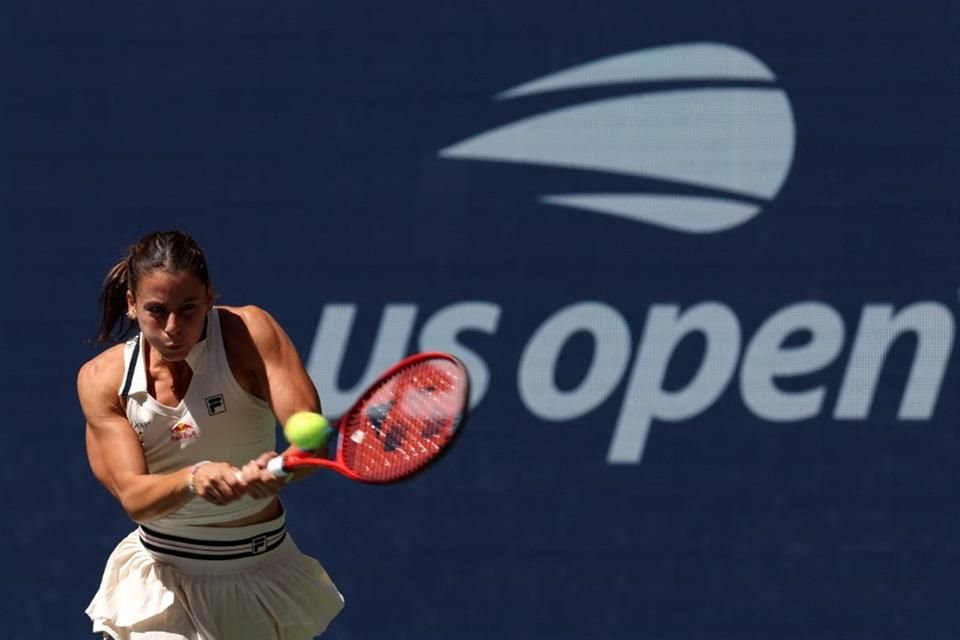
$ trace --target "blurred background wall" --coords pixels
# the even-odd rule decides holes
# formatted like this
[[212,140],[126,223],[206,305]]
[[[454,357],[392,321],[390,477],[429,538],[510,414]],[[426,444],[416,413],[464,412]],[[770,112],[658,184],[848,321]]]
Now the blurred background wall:
[[958,7],[949,2],[606,2],[204,3],[87,5],[44,1],[4,5],[0,27],[0,200],[3,222],[1,334],[5,419],[4,636],[11,638],[83,638],[90,626],[84,614],[109,551],[132,525],[87,469],[75,371],[99,349],[86,342],[95,330],[100,279],[133,240],[155,229],[183,228],[206,249],[220,303],[262,305],[286,326],[332,416],[373,376],[400,355],[424,349],[450,350],[465,360],[474,376],[473,415],[454,452],[428,473],[398,487],[373,488],[326,475],[288,489],[291,529],[299,545],[322,560],[348,601],[328,636],[338,640],[378,638],[659,638],[957,638],[958,369],[955,345],[958,293]]

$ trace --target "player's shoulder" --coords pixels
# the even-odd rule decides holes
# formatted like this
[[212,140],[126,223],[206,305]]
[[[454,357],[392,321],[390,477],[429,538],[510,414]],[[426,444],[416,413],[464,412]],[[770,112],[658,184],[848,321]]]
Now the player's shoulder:
[[221,329],[225,339],[254,336],[266,330],[271,330],[278,325],[276,321],[265,309],[255,305],[234,306],[218,306]]
[[80,389],[88,389],[92,391],[118,388],[123,377],[124,365],[124,349],[125,345],[121,343],[108,348],[86,362],[79,369],[77,379]]
[[284,334],[282,329],[272,315],[257,305],[236,306],[218,306],[222,336],[228,353],[239,356],[243,359],[261,355],[265,352],[275,349]]

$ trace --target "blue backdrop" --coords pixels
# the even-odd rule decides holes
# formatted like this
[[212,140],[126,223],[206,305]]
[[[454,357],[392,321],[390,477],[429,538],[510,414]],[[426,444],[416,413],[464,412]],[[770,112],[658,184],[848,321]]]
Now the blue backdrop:
[[669,2],[357,2],[348,4],[220,2],[97,6],[54,2],[4,3],[0,32],[0,201],[6,222],[0,338],[7,428],[4,635],[11,638],[83,637],[90,625],[83,612],[97,586],[104,559],[131,524],[88,470],[74,382],[77,368],[92,355],[100,280],[130,242],[155,229],[184,228],[205,247],[222,304],[259,304],[279,318],[298,347],[332,415],[387,362],[418,349],[447,349],[467,360],[475,381],[473,415],[455,451],[427,474],[395,488],[362,487],[328,474],[288,490],[291,528],[301,547],[320,558],[348,600],[328,636],[339,640],[375,638],[957,638],[958,369],[954,343],[958,296],[958,7],[949,2]]

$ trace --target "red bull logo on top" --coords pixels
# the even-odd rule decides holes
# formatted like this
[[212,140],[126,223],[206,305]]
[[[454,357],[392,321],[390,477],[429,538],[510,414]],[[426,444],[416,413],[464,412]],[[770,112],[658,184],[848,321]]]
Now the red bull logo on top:
[[194,439],[198,436],[198,431],[196,427],[186,422],[179,422],[170,427],[170,442],[181,442]]

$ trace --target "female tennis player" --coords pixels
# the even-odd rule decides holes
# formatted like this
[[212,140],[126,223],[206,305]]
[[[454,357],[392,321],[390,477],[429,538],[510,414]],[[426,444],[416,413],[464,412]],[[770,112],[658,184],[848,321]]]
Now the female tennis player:
[[137,241],[109,272],[103,284],[98,343],[123,338],[135,327],[140,332],[126,343],[113,346],[83,365],[78,376],[78,395],[86,420],[86,447],[93,474],[113,494],[138,527],[120,542],[108,559],[99,590],[87,610],[95,631],[114,639],[297,640],[319,636],[343,606],[343,598],[319,562],[301,553],[286,531],[284,508],[277,495],[288,480],[277,478],[264,467],[274,455],[276,423],[301,410],[320,411],[319,397],[291,341],[273,318],[260,308],[216,306],[204,254],[190,236],[173,231],[153,233]]

